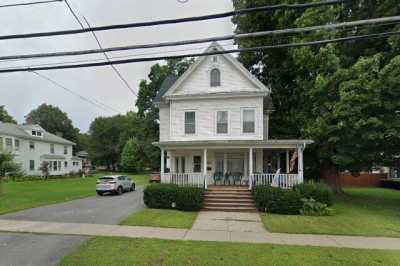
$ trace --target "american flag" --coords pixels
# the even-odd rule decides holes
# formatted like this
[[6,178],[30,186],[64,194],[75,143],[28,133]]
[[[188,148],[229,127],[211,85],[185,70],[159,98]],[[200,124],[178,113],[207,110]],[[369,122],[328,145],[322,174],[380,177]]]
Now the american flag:
[[294,170],[296,161],[298,157],[298,154],[296,150],[293,154],[291,159],[290,162],[289,167],[290,165],[289,170],[289,172],[292,172]]

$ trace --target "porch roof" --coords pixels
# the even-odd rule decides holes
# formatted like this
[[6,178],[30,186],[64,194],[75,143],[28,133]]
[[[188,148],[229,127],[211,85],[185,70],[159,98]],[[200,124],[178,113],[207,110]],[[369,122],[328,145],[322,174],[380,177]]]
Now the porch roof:
[[215,149],[222,148],[250,148],[248,147],[257,148],[296,148],[300,146],[306,147],[306,145],[311,144],[315,141],[307,139],[270,139],[268,140],[206,140],[184,141],[171,141],[159,142],[155,142],[152,144],[161,148],[178,148],[182,149],[205,148]]

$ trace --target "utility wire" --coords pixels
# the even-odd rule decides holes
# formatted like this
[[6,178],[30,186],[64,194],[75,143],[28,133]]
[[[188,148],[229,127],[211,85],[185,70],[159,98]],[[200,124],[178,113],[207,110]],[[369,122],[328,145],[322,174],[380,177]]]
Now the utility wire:
[[103,110],[104,111],[110,112],[110,110],[117,113],[123,113],[119,111],[110,106],[109,106],[94,99],[93,100],[83,96],[72,90],[64,86],[50,78],[46,76],[35,71],[30,71],[39,77],[48,81],[54,85],[62,89],[86,102],[91,104]]
[[81,22],[72,8],[69,3],[68,0],[64,0],[69,10],[75,19],[82,29],[85,29],[84,25]]
[[120,51],[141,49],[158,48],[162,47],[179,46],[191,44],[205,43],[218,41],[231,40],[237,40],[241,39],[261,37],[291,34],[305,33],[320,30],[327,30],[339,28],[344,28],[368,25],[374,25],[382,23],[391,23],[393,22],[400,23],[400,16],[394,16],[392,17],[387,17],[355,21],[332,24],[321,25],[299,28],[293,28],[276,30],[247,33],[234,34],[209,38],[195,39],[180,41],[136,45],[120,46],[107,48],[73,51],[49,53],[25,54],[0,57],[0,60],[41,58],[46,57],[71,56],[102,53]]
[[33,5],[44,4],[56,2],[61,2],[64,0],[48,0],[46,1],[39,1],[23,3],[10,4],[0,5],[0,8],[17,7],[20,6],[26,6]]
[[[137,93],[135,92],[128,82],[123,76],[117,68],[112,64],[110,66],[119,78],[130,91],[134,96],[138,97]],[[96,34],[93,31],[91,32],[98,45],[100,49],[104,49],[103,48]],[[103,52],[103,53],[105,57],[108,62],[111,62],[109,57],[106,52]],[[88,21],[85,17],[83,17],[85,21],[89,28],[91,28],[91,27]]]
[[188,22],[201,21],[222,18],[243,15],[256,12],[262,12],[273,11],[283,9],[305,9],[323,6],[341,4],[350,0],[328,0],[325,1],[301,4],[282,4],[265,6],[242,9],[220,13],[193,17],[188,17],[176,19],[170,19],[153,21],[110,25],[94,27],[90,29],[80,29],[68,30],[45,32],[41,32],[22,34],[4,35],[0,36],[0,40],[15,39],[31,38],[51,36],[76,34],[89,32],[92,31],[102,31],[118,29],[137,28],[160,25],[184,23]]
[[80,68],[104,66],[114,64],[114,65],[121,64],[126,64],[130,63],[154,61],[162,60],[175,59],[180,59],[186,57],[190,57],[205,56],[223,54],[243,52],[249,52],[267,50],[272,49],[276,49],[296,47],[313,46],[322,45],[330,43],[337,43],[350,41],[378,39],[379,38],[386,38],[392,36],[396,36],[400,35],[399,31],[394,32],[387,32],[363,35],[338,38],[306,42],[282,44],[276,45],[261,46],[249,48],[244,48],[218,51],[212,51],[201,53],[197,53],[177,55],[168,56],[150,57],[146,57],[112,61],[100,62],[96,63],[78,64],[57,66],[43,67],[37,67],[33,68],[27,67],[8,69],[1,69],[0,73],[5,73],[27,71],[39,71],[44,70],[65,69]]

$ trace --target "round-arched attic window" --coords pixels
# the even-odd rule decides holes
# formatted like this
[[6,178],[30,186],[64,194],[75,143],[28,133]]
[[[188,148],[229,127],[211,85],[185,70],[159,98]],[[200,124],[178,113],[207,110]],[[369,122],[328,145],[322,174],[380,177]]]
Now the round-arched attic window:
[[221,84],[221,74],[219,69],[215,68],[211,70],[210,75],[210,86],[213,87],[220,86]]

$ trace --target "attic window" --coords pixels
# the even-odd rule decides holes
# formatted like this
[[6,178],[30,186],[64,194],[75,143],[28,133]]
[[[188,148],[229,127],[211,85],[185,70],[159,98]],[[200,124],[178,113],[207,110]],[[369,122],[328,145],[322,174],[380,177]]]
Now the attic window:
[[216,87],[221,85],[221,79],[220,81],[221,75],[219,69],[214,68],[214,69],[211,70],[210,75],[210,86],[212,87]]
[[213,56],[212,58],[212,62],[217,63],[218,61],[218,57],[217,56]]

